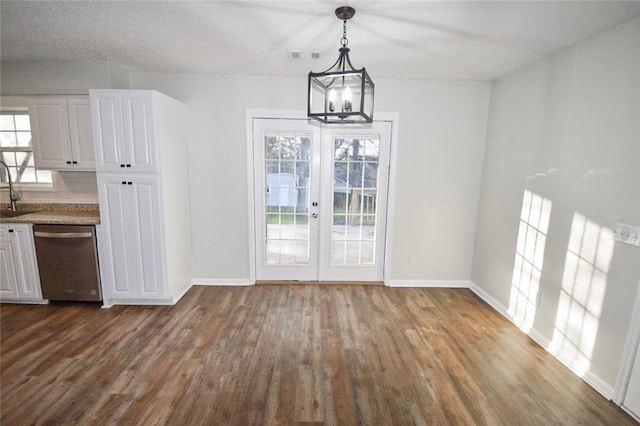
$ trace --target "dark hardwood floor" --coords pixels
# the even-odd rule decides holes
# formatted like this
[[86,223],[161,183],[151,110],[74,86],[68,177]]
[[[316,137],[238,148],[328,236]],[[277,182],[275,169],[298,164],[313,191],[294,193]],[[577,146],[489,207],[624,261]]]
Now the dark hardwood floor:
[[0,308],[1,425],[5,426],[35,424],[72,424],[269,425],[273,424],[382,425],[545,425],[556,424],[613,425],[637,424],[627,414],[597,393],[467,289],[402,289],[371,286],[282,285],[245,287],[195,287],[174,307],[137,307],[117,306],[107,309],[79,304],[38,306],[4,304]]

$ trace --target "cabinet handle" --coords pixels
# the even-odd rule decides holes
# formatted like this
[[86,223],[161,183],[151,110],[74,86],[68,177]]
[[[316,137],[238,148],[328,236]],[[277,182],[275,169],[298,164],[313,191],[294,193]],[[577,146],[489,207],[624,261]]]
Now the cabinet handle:
[[126,166],[124,164],[120,164],[120,167],[123,168]]
[[72,164],[72,162],[70,161],[66,161],[66,164]]
[[72,164],[78,164],[78,162],[76,161],[72,161]]
[[9,229],[8,231],[9,233],[13,233],[15,231],[13,229]]
[[126,185],[126,181],[122,181],[122,184],[125,185]]
[[131,164],[126,164],[126,167],[130,168],[131,166]]
[[132,182],[130,181],[126,184],[131,185],[132,185]]

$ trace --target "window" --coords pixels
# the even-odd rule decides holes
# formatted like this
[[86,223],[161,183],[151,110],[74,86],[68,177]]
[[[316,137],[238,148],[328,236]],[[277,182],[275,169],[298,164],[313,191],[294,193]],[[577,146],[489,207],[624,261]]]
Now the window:
[[[2,160],[9,168],[13,182],[19,185],[24,184],[28,186],[36,185],[49,187],[53,186],[53,179],[52,172],[47,170],[37,170],[34,162],[29,114],[25,111],[4,111],[0,113],[0,155]],[[6,174],[7,170],[3,167],[0,167],[0,182],[8,182]]]

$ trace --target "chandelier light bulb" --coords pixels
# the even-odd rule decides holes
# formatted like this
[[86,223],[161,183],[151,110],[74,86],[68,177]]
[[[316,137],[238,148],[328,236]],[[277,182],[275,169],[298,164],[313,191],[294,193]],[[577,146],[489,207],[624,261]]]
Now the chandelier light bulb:
[[352,97],[351,90],[348,86],[344,88],[342,96],[343,102],[343,110],[349,113],[352,109]]
[[335,89],[332,88],[329,92],[328,96],[329,104],[329,111],[331,112],[335,112],[336,98],[337,97]]

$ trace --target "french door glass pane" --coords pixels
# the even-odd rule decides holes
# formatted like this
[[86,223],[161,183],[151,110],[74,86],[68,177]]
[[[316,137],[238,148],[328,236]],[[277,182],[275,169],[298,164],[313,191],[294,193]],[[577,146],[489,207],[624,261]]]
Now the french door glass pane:
[[352,266],[364,265],[370,266],[375,264],[377,205],[379,182],[378,172],[380,145],[380,138],[375,135],[338,135],[334,141],[333,186],[333,213],[331,243],[331,264],[335,266],[343,265]]
[[264,190],[266,194],[265,201],[266,246],[264,263],[269,264],[309,264],[309,221],[310,163],[311,135],[303,133],[266,133],[265,138]]

